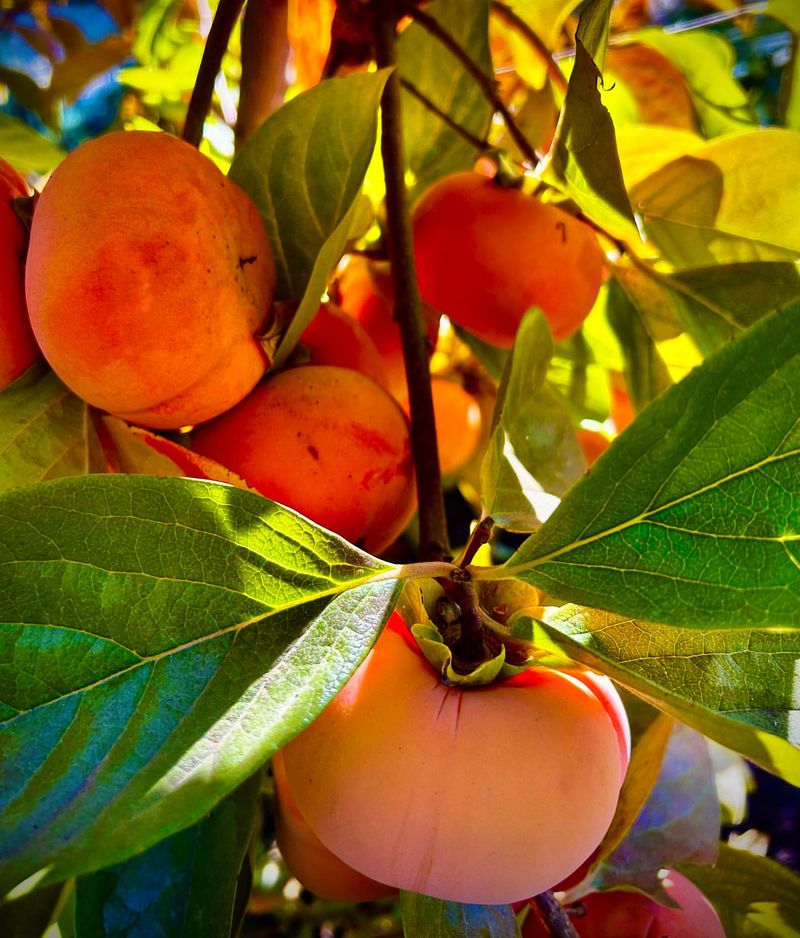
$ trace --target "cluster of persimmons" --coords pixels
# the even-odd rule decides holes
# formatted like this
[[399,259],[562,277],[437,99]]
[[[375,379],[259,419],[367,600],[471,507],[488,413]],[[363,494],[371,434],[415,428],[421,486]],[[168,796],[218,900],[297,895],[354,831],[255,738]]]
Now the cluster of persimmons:
[[[193,451],[229,469],[261,494],[289,506],[372,553],[381,553],[402,533],[416,508],[404,365],[389,268],[357,256],[344,266],[315,317],[285,368],[268,369],[278,336],[272,311],[276,274],[270,243],[254,203],[209,160],[183,142],[162,133],[111,133],[81,146],[58,167],[36,201],[29,237],[11,205],[29,189],[10,167],[0,164],[0,388],[10,384],[42,354],[65,385],[89,404],[137,426],[166,431],[190,428]],[[610,824],[628,764],[631,743],[625,711],[610,680],[583,670],[534,667],[484,687],[462,687],[443,681],[422,653],[408,626],[395,611],[368,657],[327,708],[274,758],[278,841],[289,867],[308,888],[333,898],[359,902],[402,889],[466,903],[515,903],[557,885],[592,857]],[[414,250],[433,351],[442,314],[488,343],[509,348],[525,310],[541,306],[557,340],[576,332],[597,297],[604,262],[594,231],[568,213],[477,173],[465,172],[442,179],[420,198],[413,213]],[[432,383],[443,472],[454,472],[472,457],[480,437],[480,409],[463,385],[438,375]],[[651,922],[681,936],[680,915],[642,898],[619,893],[621,910],[596,914],[648,924],[612,934],[648,935]],[[595,907],[617,899],[590,895],[576,924],[582,936],[612,933],[595,926]],[[698,922],[710,913],[678,875],[673,895]],[[524,269],[505,247],[509,226],[528,246]],[[527,935],[539,934],[532,916]]]

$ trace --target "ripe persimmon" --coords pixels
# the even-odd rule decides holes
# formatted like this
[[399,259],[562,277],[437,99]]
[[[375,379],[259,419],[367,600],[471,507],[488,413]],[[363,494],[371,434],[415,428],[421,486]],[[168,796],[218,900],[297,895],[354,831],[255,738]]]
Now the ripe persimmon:
[[22,222],[13,210],[12,199],[30,195],[28,187],[24,180],[8,163],[0,158],[0,390],[22,374],[40,356],[30,325],[25,301],[24,282],[24,269],[27,234]]
[[461,172],[439,179],[421,197],[413,209],[414,252],[421,295],[425,302],[485,341],[501,347],[511,347],[524,312],[538,306],[546,316],[555,340],[561,340],[576,332],[594,304],[602,281],[603,254],[592,228],[561,209],[474,172]]
[[[580,938],[696,938],[725,938],[725,932],[714,908],[698,887],[680,873],[669,870],[661,885],[680,908],[669,908],[638,892],[618,890],[591,893],[566,908]],[[535,915],[530,913],[522,930],[523,938],[546,938],[548,933]]]
[[398,404],[382,387],[357,371],[326,365],[304,365],[270,376],[239,404],[221,416],[197,428],[193,440],[193,448],[239,475],[265,496],[290,507],[373,553],[383,550],[402,532],[415,508],[415,487],[407,419]]
[[598,675],[584,681],[582,673],[537,667],[490,686],[468,689],[446,685],[422,655],[404,621],[395,612],[365,661],[314,722],[283,748],[287,776],[299,808],[312,830],[337,857],[369,877],[403,889],[453,901],[472,903],[510,903],[552,887],[590,855],[605,834],[615,810],[629,752],[629,732],[623,707],[609,679]]
[[308,352],[311,364],[330,365],[352,369],[360,372],[388,389],[383,360],[369,335],[360,323],[333,303],[324,303],[319,308],[312,321],[301,334],[300,342]]
[[273,755],[272,762],[276,799],[276,842],[290,871],[306,889],[324,898],[342,902],[362,902],[374,900],[395,893],[396,889],[374,881],[348,866],[326,848],[309,827],[302,815],[291,792],[284,764],[283,753],[279,751]]
[[269,361],[257,337],[270,310],[275,279],[271,249],[258,211],[246,194],[224,176],[212,161],[184,142],[165,134],[136,131],[112,133],[82,144],[57,167],[38,201],[32,226],[26,272],[26,291],[33,330],[46,358],[63,382],[86,401],[133,423],[160,428],[175,428],[209,419],[240,401],[260,379]]
[[588,467],[592,466],[603,452],[607,449],[611,442],[608,436],[599,431],[584,427],[579,427],[576,431],[576,436],[582,451]]
[[480,405],[476,399],[458,383],[435,374],[431,379],[431,388],[437,436],[440,468],[443,475],[453,473],[463,466],[472,458],[480,441],[482,420]]
[[[352,256],[337,277],[336,287],[340,304],[346,313],[358,321],[372,340],[380,355],[383,363],[384,383],[390,392],[401,404],[405,404],[408,398],[400,329],[394,318],[394,305],[392,281],[388,265],[367,261],[364,257]],[[429,348],[432,353],[436,343],[440,316],[428,308],[423,308]]]

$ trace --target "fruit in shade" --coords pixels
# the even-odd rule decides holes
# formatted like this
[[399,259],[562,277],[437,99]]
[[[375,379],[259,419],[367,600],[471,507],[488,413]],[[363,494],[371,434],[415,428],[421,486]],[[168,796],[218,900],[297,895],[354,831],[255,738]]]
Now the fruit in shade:
[[[340,304],[346,313],[358,321],[372,340],[382,359],[385,385],[395,398],[403,404],[407,401],[407,388],[400,330],[394,318],[394,306],[392,281],[388,266],[370,262],[361,257],[352,256],[338,276],[336,288]],[[436,343],[440,316],[429,309],[423,309],[428,333],[429,348],[432,353]]]
[[558,207],[543,202],[516,189],[505,188],[476,172],[462,172],[439,179],[423,194],[413,209],[414,252],[421,295],[425,302],[486,342],[502,347],[511,347],[524,312],[533,307],[541,308],[557,341],[568,337],[578,329],[594,303],[602,281],[603,255],[593,229]]
[[301,335],[300,342],[308,352],[311,364],[326,365],[348,368],[358,371],[386,388],[385,368],[381,357],[372,340],[359,322],[332,303],[326,303],[321,305],[314,318]]
[[576,436],[582,451],[588,467],[592,466],[603,452],[607,449],[610,443],[610,439],[602,432],[583,427],[579,427],[576,431]]
[[268,378],[233,409],[196,429],[192,442],[195,451],[218,462],[241,477],[262,494],[296,510],[370,552],[379,553],[401,534],[415,509],[415,489],[407,419],[396,401],[381,387],[359,372],[334,366],[308,365],[288,369]]
[[395,612],[363,664],[314,722],[283,748],[287,776],[300,810],[319,839],[344,862],[374,879],[399,888],[457,902],[505,904],[548,889],[577,867],[597,847],[613,816],[629,754],[629,731],[623,707],[609,679],[596,675],[586,681],[582,673],[536,668],[494,685],[467,690],[445,685],[421,654],[403,620]]
[[33,330],[47,360],[68,387],[91,404],[134,423],[157,428],[176,428],[208,419],[232,407],[249,392],[262,375],[269,361],[257,336],[271,308],[275,274],[270,246],[259,213],[245,193],[223,176],[213,162],[182,141],[165,134],[135,131],[113,133],[84,143],[58,166],[38,201],[32,226],[26,273],[26,291]]
[[0,158],[0,390],[22,374],[40,356],[30,325],[25,301],[24,282],[24,269],[27,234],[22,222],[15,213],[12,204],[13,199],[30,195],[29,190],[23,178],[6,162]]
[[273,756],[272,762],[276,797],[276,841],[288,868],[306,889],[324,898],[342,902],[364,902],[395,894],[395,889],[372,880],[348,866],[326,848],[309,827],[298,808],[287,780],[282,751]]
[[[716,911],[697,886],[677,871],[669,871],[661,883],[671,898],[680,908],[667,908],[641,893],[618,890],[592,893],[567,907],[571,921],[581,938],[725,938],[725,932]],[[532,910],[522,930],[523,938],[545,938],[548,934]]]
[[480,441],[482,420],[480,406],[477,400],[459,384],[440,376],[432,376],[431,386],[437,437],[440,467],[443,476],[454,472],[463,466],[472,458]]

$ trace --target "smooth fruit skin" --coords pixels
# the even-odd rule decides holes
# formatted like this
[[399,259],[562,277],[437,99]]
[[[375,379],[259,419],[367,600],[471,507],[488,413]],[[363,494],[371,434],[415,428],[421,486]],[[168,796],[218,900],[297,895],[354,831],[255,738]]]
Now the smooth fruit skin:
[[423,300],[486,342],[502,347],[511,347],[523,314],[532,307],[540,306],[557,341],[576,332],[594,304],[602,281],[603,255],[594,232],[588,226],[562,210],[512,188],[503,188],[479,173],[465,172],[443,177],[424,193],[413,210],[413,240],[419,286]]
[[[619,890],[591,893],[569,907],[571,921],[581,938],[725,938],[725,933],[715,909],[698,888],[688,879],[676,871],[669,871],[662,884],[672,899],[679,904],[680,908],[668,908],[640,893]],[[546,938],[547,933],[531,911],[522,930],[523,938]]]
[[586,461],[587,467],[591,467],[608,447],[611,441],[606,435],[598,431],[583,427],[578,427],[575,434]]
[[280,751],[273,756],[272,763],[276,797],[276,842],[291,873],[307,889],[321,897],[340,902],[366,902],[394,894],[396,889],[374,881],[348,866],[326,848],[311,830],[302,815],[291,792],[284,765],[283,755]]
[[[621,754],[627,743],[603,704],[588,686],[565,672],[538,668],[495,686],[467,691],[445,686],[417,649],[403,621],[395,613],[358,671],[313,723],[283,749],[287,775],[299,807],[317,837],[342,860],[372,878],[403,889],[457,902],[498,904],[512,902],[552,887],[592,852],[610,825],[622,783]],[[617,696],[610,681],[598,678],[608,696]]]
[[[405,406],[408,399],[402,341],[399,327],[394,318],[393,284],[388,265],[370,262],[361,257],[354,256],[349,258],[347,263],[338,276],[336,286],[341,306],[346,313],[357,320],[372,340],[380,355],[383,364],[384,384],[393,396]],[[423,311],[426,326],[429,351],[433,352],[436,343],[440,316],[426,307]]]
[[288,369],[267,379],[231,411],[196,429],[192,448],[235,472],[266,497],[287,505],[372,553],[378,553],[396,539],[410,519],[415,507],[415,487],[407,419],[398,405],[384,389],[357,371],[331,366],[310,365]]
[[56,169],[38,202],[33,222],[26,272],[26,289],[33,330],[46,357],[60,378],[87,402],[129,421],[156,428],[175,428],[208,420],[241,400],[262,376],[268,360],[256,336],[270,309],[275,279],[274,263],[264,226],[251,200],[193,147],[166,134],[133,131],[112,133],[83,144]]
[[24,282],[24,269],[27,234],[22,223],[13,210],[12,199],[30,195],[24,179],[6,162],[0,158],[0,389],[4,388],[29,368],[40,355],[30,325],[25,301]]
[[443,377],[433,376],[431,380],[431,389],[438,445],[440,468],[443,475],[451,474],[465,465],[474,455],[480,441],[482,420],[480,405],[476,399],[460,385]]
[[383,361],[374,343],[359,322],[334,304],[326,303],[320,306],[314,318],[301,335],[300,342],[307,349],[311,364],[330,365],[352,369],[360,372],[388,390]]

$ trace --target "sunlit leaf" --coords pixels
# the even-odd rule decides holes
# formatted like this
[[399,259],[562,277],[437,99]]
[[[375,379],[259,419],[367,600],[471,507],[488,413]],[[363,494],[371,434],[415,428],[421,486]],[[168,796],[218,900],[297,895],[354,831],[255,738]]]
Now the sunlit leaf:
[[519,930],[511,906],[487,905],[469,905],[451,902],[411,893],[401,892],[401,904],[404,934],[408,938],[462,938],[467,935],[485,938],[518,938]]
[[213,938],[230,936],[237,881],[253,830],[260,791],[261,773],[256,773],[224,799],[203,819],[125,862],[78,878],[76,886],[75,938],[115,938],[122,935],[157,935],[161,938]]
[[483,461],[481,488],[485,510],[500,526],[517,531],[533,531],[554,509],[559,499],[585,470],[585,463],[568,414],[557,395],[547,385],[546,377],[553,346],[549,328],[543,316],[538,313],[525,317],[518,331],[512,355],[510,372],[501,386],[502,402],[498,420]]
[[28,485],[34,482],[81,474],[87,472],[87,448],[88,430],[86,405],[64,386],[53,373],[36,365],[0,393],[0,491]]
[[657,625],[572,606],[566,606],[546,617],[548,633],[567,653],[589,667],[601,670],[663,711],[794,784],[800,784],[800,743],[796,678],[800,659],[800,634],[796,632],[772,632],[732,628],[710,632]]
[[[483,92],[461,63],[433,36],[418,24],[412,24],[401,33],[398,44],[399,74],[457,124],[482,140],[487,134],[492,110]],[[407,165],[420,188],[424,189],[442,175],[471,168],[478,155],[474,147],[409,92],[403,94],[403,124]],[[488,0],[472,0],[467,16],[461,0],[439,0],[427,10],[488,77],[493,75],[488,39]]]
[[660,125],[692,132],[696,127],[695,111],[682,74],[666,57],[655,49],[639,43],[632,43],[609,48],[606,59],[610,89],[603,98],[610,108],[610,99],[623,86],[629,91],[634,100],[638,125]]
[[712,867],[681,866],[681,872],[694,882],[712,902],[719,913],[726,935],[748,938],[800,938],[800,876],[776,861],[721,844],[716,864]]
[[672,262],[682,267],[701,267],[719,263],[794,260],[800,253],[800,133],[777,128],[716,139],[694,150],[693,154],[675,159],[635,185],[631,191],[632,206],[643,216],[649,234]]
[[0,807],[0,894],[45,866],[53,879],[117,863],[200,818],[315,716],[360,662],[391,609],[396,581],[374,579],[392,569],[292,512],[251,493],[217,483],[138,476],[97,475],[46,483],[0,496]]
[[638,618],[696,628],[800,627],[800,303],[795,303],[755,325],[738,339],[726,345],[650,405],[573,488],[547,523],[523,544],[506,566],[480,575],[519,577],[555,596]]
[[31,172],[44,173],[53,170],[66,155],[64,150],[26,124],[0,112],[0,152],[5,160],[22,173]]

